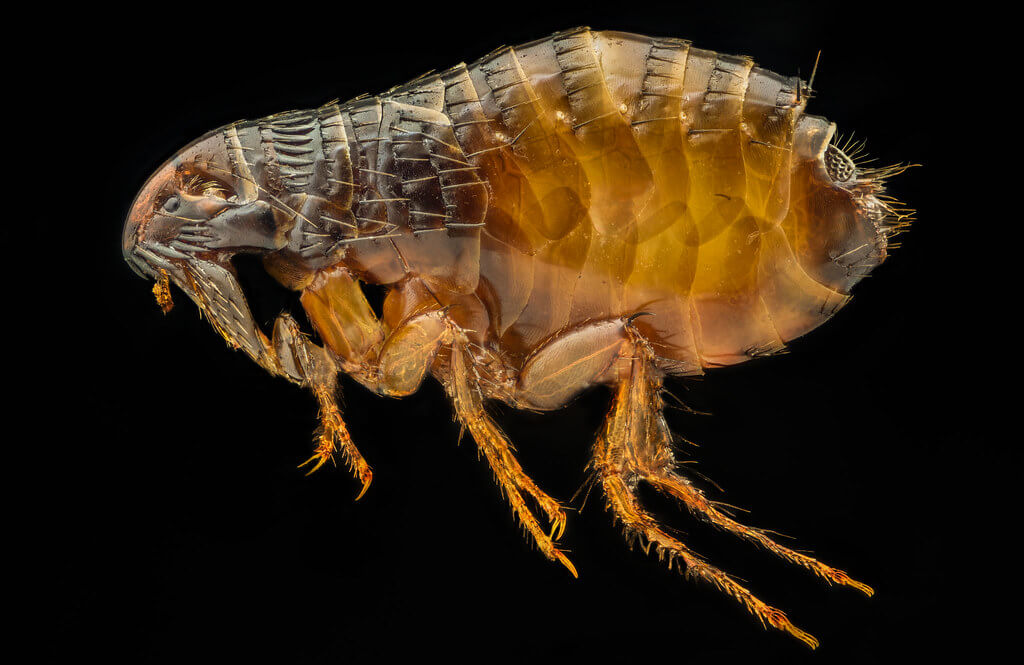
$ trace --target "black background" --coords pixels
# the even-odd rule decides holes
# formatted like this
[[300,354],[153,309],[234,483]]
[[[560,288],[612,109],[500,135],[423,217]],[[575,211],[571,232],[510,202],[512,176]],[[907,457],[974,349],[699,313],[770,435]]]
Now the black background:
[[[898,656],[930,657],[966,640],[961,611],[948,598],[962,548],[949,542],[964,498],[950,484],[965,451],[985,445],[962,409],[968,376],[951,392],[946,379],[970,362],[958,330],[972,296],[970,271],[952,265],[964,239],[946,175],[965,168],[945,128],[958,115],[935,102],[971,83],[961,57],[939,57],[953,30],[925,15],[882,3],[837,7],[777,2],[707,6],[661,3],[580,9],[564,4],[327,7],[221,8],[197,5],[125,22],[81,17],[50,109],[88,157],[75,162],[76,176],[61,195],[81,232],[51,259],[54,267],[74,256],[75,273],[53,268],[49,318],[36,324],[62,348],[60,388],[51,385],[51,409],[45,435],[48,512],[39,556],[47,631],[40,649],[103,654],[116,661],[374,662],[392,657],[567,662],[621,657],[678,662],[889,662]],[[709,417],[669,411],[670,425],[701,446],[679,454],[726,490],[712,496],[751,510],[745,521],[793,535],[795,543],[875,587],[875,598],[827,585],[745,543],[701,525],[669,503],[647,494],[650,506],[694,547],[823,641],[816,653],[786,635],[764,630],[734,602],[627,547],[596,492],[581,512],[572,512],[563,541],[581,574],[578,581],[530,548],[470,442],[463,439],[436,382],[403,401],[380,399],[345,379],[343,404],[350,431],[376,473],[368,494],[356,504],[357,483],[342,469],[325,468],[307,479],[295,466],[308,456],[316,412],[313,398],[226,348],[180,291],[174,311],[163,317],[145,283],[120,259],[121,224],[135,193],[152,171],[186,141],[228,122],[380,91],[421,74],[579,24],[690,39],[699,47],[754,56],[767,69],[807,76],[819,48],[823,52],[810,110],[865,138],[880,163],[911,161],[924,165],[892,181],[892,192],[918,209],[919,221],[886,263],[855,289],[855,299],[828,324],[793,344],[789,354],[712,372],[701,380],[669,382],[670,390]],[[496,410],[528,473],[551,495],[568,500],[582,483],[591,441],[607,406],[607,392],[594,390],[560,412],[542,416]],[[261,324],[295,300],[252,270],[243,271]]]

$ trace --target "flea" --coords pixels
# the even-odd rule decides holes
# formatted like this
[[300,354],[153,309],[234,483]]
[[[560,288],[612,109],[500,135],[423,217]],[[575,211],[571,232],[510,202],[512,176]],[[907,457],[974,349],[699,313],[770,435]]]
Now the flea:
[[[372,96],[226,125],[187,145],[149,178],[131,207],[123,232],[123,256],[136,272],[155,281],[154,294],[165,313],[172,308],[171,283],[192,298],[218,334],[269,372],[308,388],[319,402],[321,423],[308,464],[313,471],[340,456],[366,492],[373,472],[350,436],[337,401],[339,371],[381,395],[399,397],[415,392],[428,373],[443,384],[461,426],[468,430],[521,523],[544,556],[577,573],[560,542],[566,523],[565,507],[532,482],[485,407],[490,399],[536,411],[556,410],[593,385],[609,386],[614,396],[588,468],[628,538],[736,599],[762,621],[815,647],[817,640],[672,535],[642,506],[635,490],[641,482],[679,501],[697,516],[833,583],[872,593],[870,587],[737,521],[686,478],[675,462],[661,397],[665,376],[684,377],[778,352],[790,341],[816,328],[849,301],[851,288],[886,258],[890,238],[909,224],[910,213],[884,194],[884,182],[903,168],[867,169],[857,163],[857,150],[834,140],[835,125],[805,112],[811,85],[756,67],[752,59],[693,48],[687,41],[579,28],[489,55]],[[317,339],[305,335],[286,312],[266,332],[255,322],[231,261],[237,254],[256,254],[271,277],[297,292]],[[388,292],[379,317],[367,303],[361,284],[382,285]]]

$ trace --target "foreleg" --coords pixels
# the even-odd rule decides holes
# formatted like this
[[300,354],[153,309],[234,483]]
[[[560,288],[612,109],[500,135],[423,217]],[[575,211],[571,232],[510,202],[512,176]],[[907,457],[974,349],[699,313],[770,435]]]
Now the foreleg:
[[292,317],[287,314],[281,314],[276,321],[273,334],[273,345],[281,371],[289,378],[311,389],[319,404],[319,414],[321,425],[317,433],[314,454],[300,466],[314,464],[309,473],[314,472],[329,460],[333,462],[334,454],[340,452],[347,465],[363,485],[357,499],[364,495],[372,480],[372,469],[355,446],[346,427],[335,398],[337,390],[337,367],[331,355],[305,337]]

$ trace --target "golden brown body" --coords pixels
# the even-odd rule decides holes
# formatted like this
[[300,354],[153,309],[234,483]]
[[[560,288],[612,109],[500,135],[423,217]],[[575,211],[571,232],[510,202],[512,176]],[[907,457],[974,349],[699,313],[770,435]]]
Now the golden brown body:
[[[838,257],[853,247],[828,245],[820,230],[807,228],[811,176],[834,131],[824,120],[801,115],[806,101],[798,80],[754,67],[752,60],[692,48],[687,42],[581,29],[515,48],[502,49],[467,68],[464,64],[349,107],[357,158],[365,162],[362,191],[355,194],[357,217],[368,210],[367,201],[410,199],[409,208],[421,207],[423,214],[410,213],[398,205],[379,205],[378,223],[392,242],[352,244],[343,263],[364,280],[393,285],[411,276],[422,277],[446,304],[455,300],[489,322],[488,339],[514,369],[547,338],[585,321],[648,312],[653,315],[636,323],[656,349],[662,367],[678,374],[698,373],[705,367],[733,363],[780,349],[784,343],[819,325],[846,302],[850,283],[848,265],[834,265],[823,249]],[[432,130],[445,150],[434,169],[415,171],[417,157],[403,157],[396,141],[408,140],[415,128],[395,131],[389,117],[417,117],[449,126]],[[447,200],[419,188],[420,178],[447,170],[468,177],[440,186],[462,190],[460,198]],[[456,231],[446,224],[429,224],[440,217],[485,228]],[[870,242],[856,259],[872,254],[879,261],[884,250]],[[846,242],[873,240],[871,229]],[[426,236],[438,227],[448,228],[448,234]]]
[[[314,457],[318,467],[340,451],[367,488],[373,474],[348,435],[334,399],[335,375],[341,370],[380,394],[399,396],[415,391],[428,371],[441,381],[518,515],[545,555],[576,571],[557,544],[566,515],[520,468],[507,441],[484,411],[484,399],[498,398],[518,407],[553,410],[592,384],[615,385],[616,396],[592,464],[611,508],[628,531],[744,603],[753,613],[813,645],[815,640],[668,534],[639,504],[633,490],[641,480],[685,503],[696,514],[832,581],[871,589],[730,519],[676,472],[659,395],[664,374],[688,375],[772,352],[823,322],[847,300],[851,286],[884,258],[893,212],[874,196],[881,187],[830,142],[835,127],[803,112],[809,90],[805,83],[756,68],[750,59],[694,49],[687,42],[577,29],[514,48],[503,48],[473,64],[422,77],[382,95],[230,125],[191,144],[153,176],[136,200],[125,229],[124,254],[136,270],[157,279],[157,300],[168,309],[170,279],[194,299],[223,336],[271,372],[310,387],[321,404],[323,428]],[[268,272],[296,291],[324,346],[305,338],[287,313],[279,317],[270,339],[253,321],[229,260],[240,251],[261,254]],[[359,282],[389,286],[380,321],[368,305]],[[531,511],[530,501],[551,524],[547,533]]]
[[[797,91],[798,81],[753,68],[751,59],[698,50],[678,40],[657,40],[625,34],[578,31],[498,53],[473,66],[467,74],[488,123],[462,140],[469,151],[493,150],[479,165],[493,192],[482,245],[480,297],[485,301],[504,350],[526,355],[550,335],[586,320],[650,312],[638,325],[673,370],[684,374],[782,347],[783,342],[813,327],[846,298],[806,277],[803,270],[786,262],[792,255],[782,225],[789,207],[792,134],[803,107]],[[796,314],[772,297],[782,271],[804,290],[805,311]]]

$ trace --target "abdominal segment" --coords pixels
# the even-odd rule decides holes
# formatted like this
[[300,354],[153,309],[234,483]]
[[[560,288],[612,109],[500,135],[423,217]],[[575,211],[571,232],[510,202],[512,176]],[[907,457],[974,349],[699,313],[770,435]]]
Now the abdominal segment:
[[443,73],[453,125],[469,159],[489,185],[491,196],[481,245],[479,294],[491,312],[493,331],[508,356],[523,358],[554,334],[587,321],[648,312],[635,324],[651,341],[664,368],[676,374],[698,373],[705,367],[730,364],[778,350],[785,342],[827,318],[809,307],[795,308],[777,297],[782,290],[808,284],[813,290],[804,300],[820,299],[822,288],[804,275],[787,276],[784,286],[771,274],[777,265],[799,272],[780,226],[789,211],[793,131],[805,103],[798,90],[799,81],[760,69],[748,58],[695,49],[686,42],[580,29],[514,48],[500,50],[469,67]]

